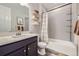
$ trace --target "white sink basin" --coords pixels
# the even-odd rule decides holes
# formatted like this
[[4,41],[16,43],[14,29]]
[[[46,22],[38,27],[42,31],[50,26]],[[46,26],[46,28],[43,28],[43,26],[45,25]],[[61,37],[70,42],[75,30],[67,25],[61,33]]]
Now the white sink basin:
[[[20,35],[13,35],[12,38],[23,38],[27,37],[34,36],[34,34],[22,34]],[[35,33],[35,35],[36,35],[36,34]]]
[[13,35],[12,38],[16,38],[23,37],[23,35]]
[[21,35],[13,35],[12,38],[18,38],[22,37],[29,36],[28,34],[23,34]]

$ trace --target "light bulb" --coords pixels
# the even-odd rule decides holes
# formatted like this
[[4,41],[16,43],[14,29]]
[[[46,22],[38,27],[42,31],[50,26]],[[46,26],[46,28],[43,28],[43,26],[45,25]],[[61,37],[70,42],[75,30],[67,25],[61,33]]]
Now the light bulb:
[[20,3],[21,6],[24,6],[29,7],[28,3]]

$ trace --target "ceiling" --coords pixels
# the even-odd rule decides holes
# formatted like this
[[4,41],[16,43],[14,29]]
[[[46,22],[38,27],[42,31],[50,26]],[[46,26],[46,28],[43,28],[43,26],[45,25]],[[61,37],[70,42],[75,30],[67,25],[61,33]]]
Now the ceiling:
[[21,6],[20,3],[0,3],[0,5],[2,5],[6,7],[13,8],[19,8],[17,7],[21,8],[25,8],[25,6]]
[[[64,4],[65,4],[67,3],[30,3],[28,4],[32,6],[32,9],[34,9],[38,10],[39,9],[39,5],[41,4],[47,11],[54,8]],[[15,8],[20,7],[22,8],[26,6],[21,6],[20,3],[0,3],[0,5],[4,5],[4,6],[12,8],[17,7]]]
[[39,5],[41,4],[46,10],[48,10],[52,9],[61,5],[66,4],[66,3],[30,3],[31,6],[36,9],[39,9]]
[[28,8],[28,7],[20,5],[20,3],[0,3],[0,5],[10,8],[13,10],[14,10],[27,11],[27,13],[29,9]]
[[19,4],[17,3],[0,3],[0,5],[2,5],[8,7],[12,7],[19,6]]
[[47,9],[45,10],[49,10],[62,5],[66,3],[45,3],[44,2],[43,7]]

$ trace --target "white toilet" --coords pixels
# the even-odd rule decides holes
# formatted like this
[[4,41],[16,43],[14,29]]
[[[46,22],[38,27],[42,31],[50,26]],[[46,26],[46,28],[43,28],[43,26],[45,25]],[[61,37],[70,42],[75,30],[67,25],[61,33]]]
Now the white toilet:
[[38,48],[38,54],[42,56],[46,54],[45,49],[47,44],[44,42],[39,42],[38,45],[39,50]]

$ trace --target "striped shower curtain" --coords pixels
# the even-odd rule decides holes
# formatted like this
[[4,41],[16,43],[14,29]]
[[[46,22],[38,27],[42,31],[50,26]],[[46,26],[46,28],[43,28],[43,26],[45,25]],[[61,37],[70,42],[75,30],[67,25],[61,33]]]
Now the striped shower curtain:
[[44,42],[48,43],[48,13],[44,12],[46,13],[43,13],[42,21],[41,32],[41,41]]

